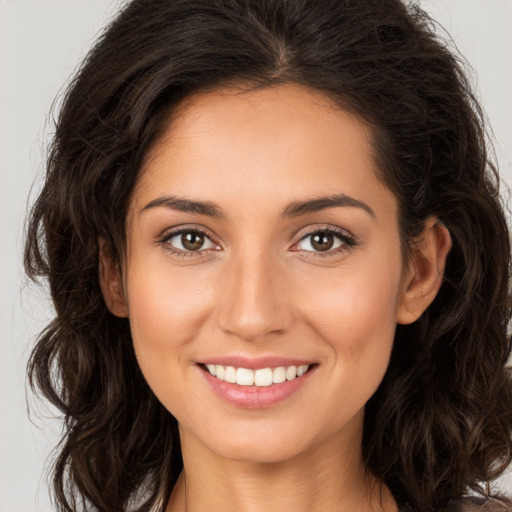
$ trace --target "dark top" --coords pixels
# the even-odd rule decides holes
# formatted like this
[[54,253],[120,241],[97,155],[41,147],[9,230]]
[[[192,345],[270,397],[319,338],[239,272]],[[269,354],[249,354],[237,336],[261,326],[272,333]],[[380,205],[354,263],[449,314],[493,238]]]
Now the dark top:
[[[451,501],[439,512],[512,512],[512,501],[507,499],[489,498],[489,499],[478,497],[466,497]],[[399,508],[399,512],[415,512],[409,505],[404,505]]]

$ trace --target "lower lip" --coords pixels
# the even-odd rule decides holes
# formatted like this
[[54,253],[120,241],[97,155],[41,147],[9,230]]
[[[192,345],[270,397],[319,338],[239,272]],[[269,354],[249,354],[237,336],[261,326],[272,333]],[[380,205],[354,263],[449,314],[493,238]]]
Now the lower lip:
[[292,380],[281,383],[268,386],[242,386],[224,381],[218,379],[202,368],[200,370],[206,381],[215,393],[225,400],[241,408],[249,408],[253,409],[270,407],[284,401],[299,392],[309,380],[317,367],[316,365],[311,368],[303,375]]

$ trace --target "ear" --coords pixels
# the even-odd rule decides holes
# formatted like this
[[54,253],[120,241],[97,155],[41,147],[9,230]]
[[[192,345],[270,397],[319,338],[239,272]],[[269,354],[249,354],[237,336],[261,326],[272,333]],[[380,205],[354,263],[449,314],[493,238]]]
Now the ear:
[[99,277],[102,294],[107,307],[112,314],[119,317],[128,317],[128,308],[124,292],[122,280],[119,267],[113,259],[107,243],[101,236],[98,240],[99,248]]
[[412,255],[409,265],[404,274],[397,310],[397,323],[402,324],[409,324],[418,319],[431,303],[437,294],[442,283],[445,267],[446,259],[452,245],[451,237],[447,228],[441,223],[437,217],[429,217],[425,223],[425,227],[421,236],[411,246]]

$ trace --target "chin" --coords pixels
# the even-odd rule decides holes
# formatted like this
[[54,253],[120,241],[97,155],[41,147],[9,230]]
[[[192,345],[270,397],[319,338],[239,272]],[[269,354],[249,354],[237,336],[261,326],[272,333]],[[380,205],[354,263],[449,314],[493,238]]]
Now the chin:
[[212,446],[209,448],[222,458],[242,463],[265,464],[274,464],[288,461],[298,456],[305,451],[303,446],[294,443],[289,440],[274,439],[270,442],[266,441],[256,442],[254,440],[247,439],[243,440],[237,440],[228,444],[222,443],[217,446]]
[[277,418],[272,421],[259,421],[255,419],[238,422],[232,418],[228,428],[225,421],[216,423],[212,418],[209,424],[201,424],[198,429],[188,430],[182,434],[194,437],[209,452],[224,459],[243,463],[270,464],[281,463],[304,456],[309,457],[324,457],[343,449],[344,440],[350,439],[350,447],[360,446],[359,428],[362,424],[363,411],[351,420],[338,422],[337,428],[332,427],[328,429],[318,429],[318,423],[314,421],[298,421],[296,416],[288,421]]

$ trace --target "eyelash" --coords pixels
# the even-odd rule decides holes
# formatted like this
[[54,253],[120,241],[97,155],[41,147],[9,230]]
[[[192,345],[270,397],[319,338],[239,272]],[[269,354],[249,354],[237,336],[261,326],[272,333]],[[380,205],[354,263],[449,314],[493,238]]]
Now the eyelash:
[[[200,257],[205,250],[205,249],[194,251],[185,251],[175,248],[170,244],[170,240],[175,237],[187,233],[199,234],[203,235],[206,239],[210,240],[212,244],[218,247],[212,236],[199,226],[187,226],[187,227],[175,229],[176,230],[167,231],[160,237],[156,240],[159,244],[164,245],[166,249],[170,251],[173,255],[179,258],[189,258]],[[206,249],[207,251],[211,251],[213,249]]]
[[[292,247],[296,246],[306,239],[316,234],[325,234],[334,236],[341,242],[340,246],[326,251],[301,251],[305,253],[311,253],[306,257],[321,258],[326,258],[350,250],[357,245],[355,238],[348,232],[339,228],[329,227],[317,227],[309,230],[302,234],[299,240],[294,243]],[[191,227],[180,228],[165,232],[162,236],[157,239],[157,243],[163,245],[175,256],[179,258],[186,258],[201,257],[204,251],[210,251],[213,249],[201,249],[197,251],[185,251],[175,248],[169,243],[172,238],[186,233],[201,234],[216,246],[214,250],[218,250],[218,244],[214,241],[212,236],[199,226],[189,226]],[[295,252],[301,252],[300,248],[292,251]]]
[[302,251],[308,253],[307,257],[320,258],[326,258],[348,251],[357,246],[357,240],[348,232],[340,228],[328,227],[315,227],[301,234],[300,240],[292,245],[294,247],[304,240],[316,234],[324,234],[331,235],[339,239],[341,243],[339,247],[325,251]]

